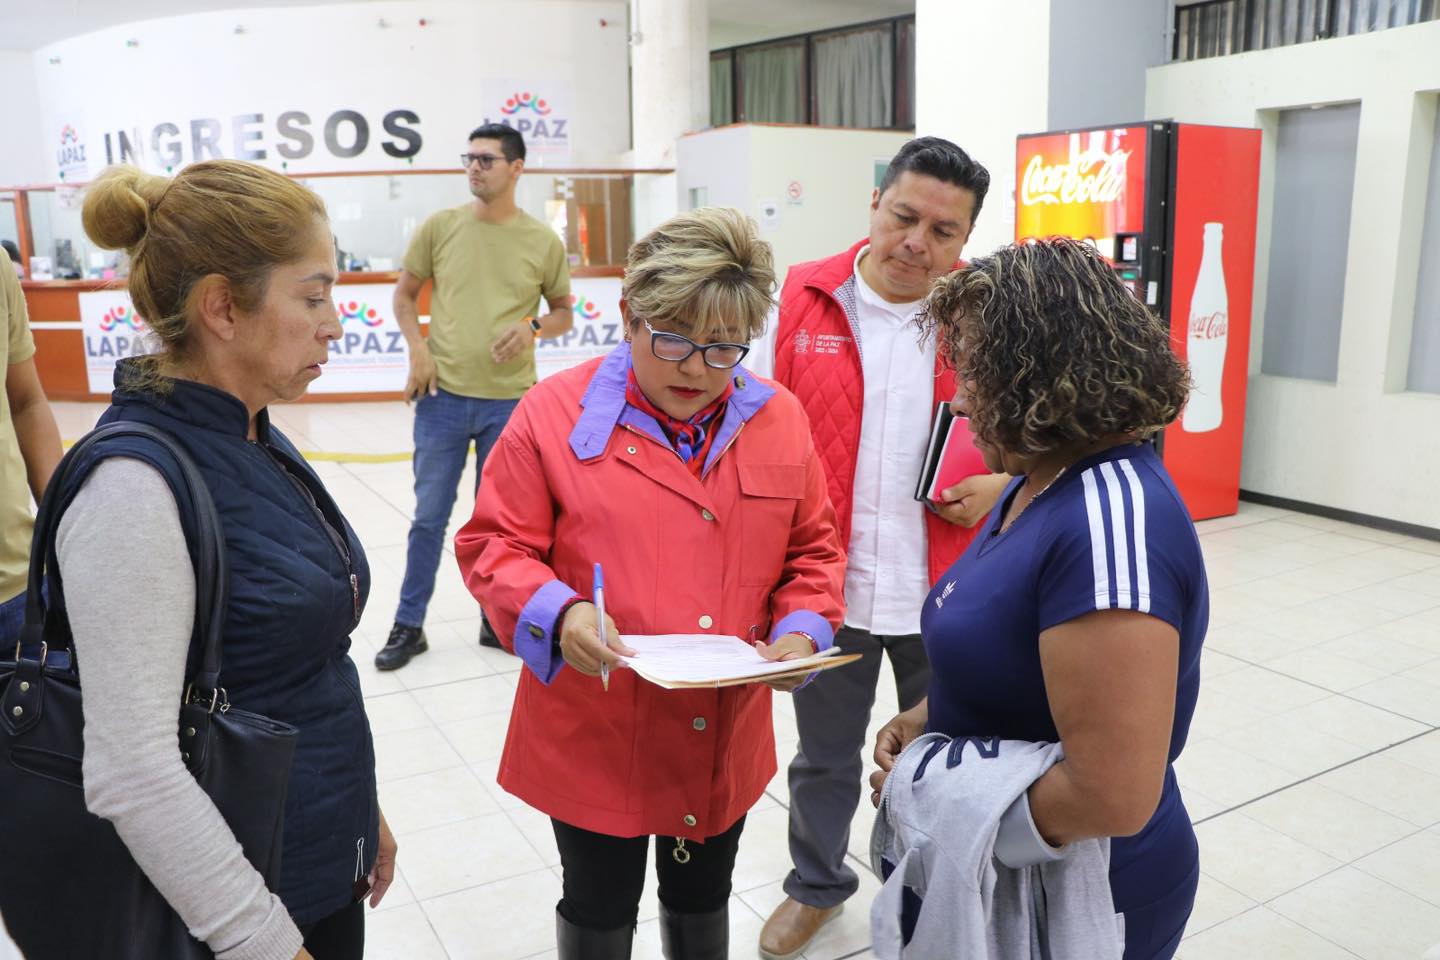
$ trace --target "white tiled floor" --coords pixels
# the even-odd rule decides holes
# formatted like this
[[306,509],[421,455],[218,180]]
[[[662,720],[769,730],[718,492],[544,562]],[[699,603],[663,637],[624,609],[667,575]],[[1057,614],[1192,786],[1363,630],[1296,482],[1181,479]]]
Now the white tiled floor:
[[[1203,876],[1199,897],[1180,955],[1187,960],[1440,957],[1440,544],[1244,503],[1237,516],[1200,524],[1214,598],[1199,707],[1178,772],[1200,839]],[[512,657],[477,647],[478,614],[446,551],[427,628],[432,650],[395,674],[376,673],[370,659],[387,634],[397,599],[412,501],[409,461],[371,463],[314,461],[366,545],[375,580],[354,650],[376,739],[382,805],[400,840],[400,880],[369,923],[367,957],[383,960],[553,957],[553,906],[559,895],[558,858],[546,819],[502,792],[493,782],[519,665]],[[782,773],[797,737],[789,701],[777,695],[775,721],[782,771],[750,817],[736,869],[732,915],[732,956],[749,957],[788,866],[785,839],[788,796]],[[273,418],[306,452],[383,454],[409,451],[410,413],[398,403],[276,407]],[[877,886],[864,865],[871,811],[858,811],[850,850],[863,879],[861,892],[805,955],[813,960],[869,956],[868,901]],[[641,907],[635,957],[660,957],[653,880]],[[56,404],[63,435],[74,439],[93,423],[98,405]],[[882,681],[872,729],[894,713],[895,695],[887,675]],[[470,497],[460,496],[454,517],[467,516]]]

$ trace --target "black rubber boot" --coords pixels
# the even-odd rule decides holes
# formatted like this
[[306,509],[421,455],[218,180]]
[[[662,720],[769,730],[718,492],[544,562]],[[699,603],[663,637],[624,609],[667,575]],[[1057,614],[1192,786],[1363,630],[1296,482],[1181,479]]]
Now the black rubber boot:
[[703,914],[671,912],[662,902],[660,909],[662,952],[666,960],[728,960],[728,906]]
[[555,916],[558,960],[630,960],[634,931],[633,927],[628,926],[608,931],[596,930],[575,925],[566,920],[557,908]]
[[375,655],[375,667],[382,671],[394,670],[404,666],[415,656],[426,651],[428,644],[423,630],[419,627],[406,626],[397,623],[393,625],[385,647]]

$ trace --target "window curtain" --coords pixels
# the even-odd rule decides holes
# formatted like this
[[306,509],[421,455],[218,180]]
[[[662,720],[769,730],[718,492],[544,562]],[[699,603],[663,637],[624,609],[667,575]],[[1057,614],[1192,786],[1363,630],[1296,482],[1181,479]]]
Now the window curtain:
[[1265,49],[1320,39],[1327,36],[1348,36],[1438,19],[1440,15],[1440,0],[1231,0],[1227,3],[1209,3],[1177,7],[1175,54],[1177,60],[1190,60],[1248,50]]
[[1436,19],[1440,6],[1435,0],[1335,0],[1335,35],[1342,36],[1407,25]]
[[897,60],[895,102],[895,127],[911,129],[915,126],[915,20],[910,19],[895,21]]
[[712,57],[710,61],[710,121],[712,126],[722,126],[734,122],[734,111],[732,77],[733,66],[730,53],[721,56]]
[[858,128],[882,128],[892,126],[893,64],[890,29],[886,27],[815,38],[813,45],[817,122],[822,125]]
[[805,97],[805,48],[802,42],[768,46],[737,51],[740,74],[741,114],[739,119],[750,122],[803,123],[808,121]]

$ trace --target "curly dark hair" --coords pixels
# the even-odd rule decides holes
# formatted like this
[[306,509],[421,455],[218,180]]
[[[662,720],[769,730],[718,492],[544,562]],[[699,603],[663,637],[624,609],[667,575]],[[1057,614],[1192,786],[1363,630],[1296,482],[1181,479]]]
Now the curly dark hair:
[[1008,246],[936,281],[919,321],[973,395],[972,430],[984,441],[1019,455],[1033,456],[1119,434],[1148,438],[1178,418],[1191,386],[1187,367],[1174,353],[1167,327],[1138,300],[1092,246],[1058,237]]

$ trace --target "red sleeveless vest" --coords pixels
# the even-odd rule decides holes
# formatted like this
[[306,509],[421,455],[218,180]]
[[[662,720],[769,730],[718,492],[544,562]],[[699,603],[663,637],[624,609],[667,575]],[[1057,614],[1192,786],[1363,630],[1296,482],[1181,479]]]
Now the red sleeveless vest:
[[[864,391],[860,354],[856,344],[854,262],[866,239],[844,252],[825,259],[795,265],[790,269],[782,289],[775,343],[775,379],[797,396],[810,419],[815,445],[826,471],[828,491],[837,516],[842,543],[850,544],[855,469],[860,440]],[[914,509],[925,511],[929,578],[933,584],[967,547],[977,530],[950,524],[917,502]],[[936,404],[954,397],[956,376],[937,358],[932,406],[913,413],[929,422]]]

